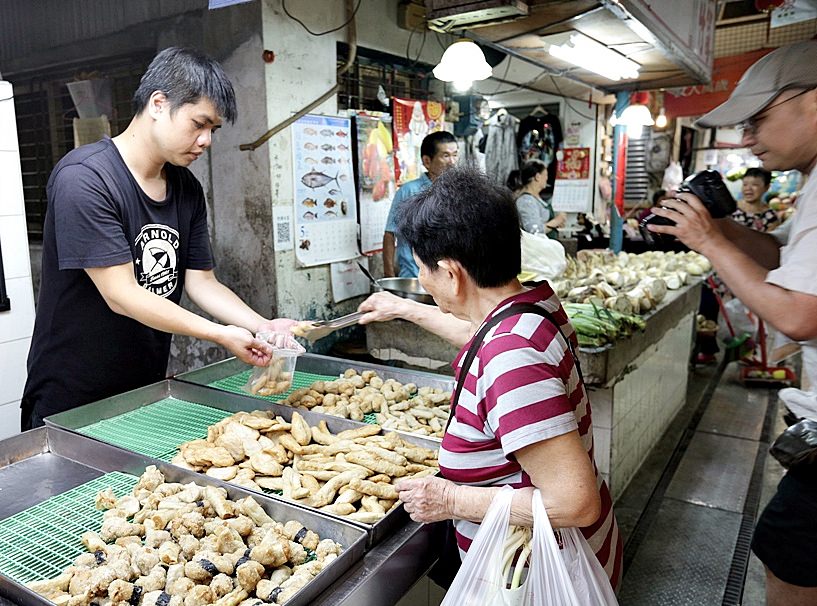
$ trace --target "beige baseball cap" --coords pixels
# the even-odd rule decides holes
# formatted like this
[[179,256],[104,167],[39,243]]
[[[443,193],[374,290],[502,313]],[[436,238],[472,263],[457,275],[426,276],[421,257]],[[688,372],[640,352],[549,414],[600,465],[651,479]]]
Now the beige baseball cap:
[[809,40],[778,48],[760,59],[746,70],[728,100],[703,116],[695,122],[696,126],[707,128],[737,124],[754,116],[770,103],[778,94],[787,89],[798,88],[809,88],[817,86],[817,40]]

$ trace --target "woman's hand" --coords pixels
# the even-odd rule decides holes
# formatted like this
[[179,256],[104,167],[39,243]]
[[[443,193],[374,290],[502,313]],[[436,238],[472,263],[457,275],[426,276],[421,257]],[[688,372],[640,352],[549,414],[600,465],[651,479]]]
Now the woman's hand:
[[264,332],[274,332],[288,334],[290,333],[292,327],[298,324],[299,322],[295,320],[286,318],[280,318],[276,319],[268,320],[259,325],[256,331],[257,333]]
[[423,477],[423,478],[399,480],[395,484],[400,499],[404,504],[405,509],[410,515],[411,519],[417,522],[429,523],[453,518],[455,494],[458,486],[452,482],[438,477]]
[[553,219],[547,223],[547,227],[556,229],[560,228],[564,226],[567,220],[567,216],[564,212],[559,212]]
[[365,324],[373,322],[378,322],[389,321],[394,319],[403,318],[406,312],[406,307],[412,303],[408,300],[397,296],[388,292],[378,292],[373,294],[359,305],[358,311],[366,313],[359,320],[359,324]]

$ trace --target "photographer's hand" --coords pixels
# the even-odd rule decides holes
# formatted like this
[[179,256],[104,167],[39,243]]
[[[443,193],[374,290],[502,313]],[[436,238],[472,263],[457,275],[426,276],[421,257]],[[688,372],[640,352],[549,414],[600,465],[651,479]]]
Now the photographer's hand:
[[713,219],[706,208],[697,197],[689,193],[680,193],[674,198],[661,200],[661,206],[652,209],[652,213],[674,221],[676,225],[649,225],[650,231],[672,235],[676,237],[688,247],[709,257],[711,252],[728,243],[718,225],[718,222]]

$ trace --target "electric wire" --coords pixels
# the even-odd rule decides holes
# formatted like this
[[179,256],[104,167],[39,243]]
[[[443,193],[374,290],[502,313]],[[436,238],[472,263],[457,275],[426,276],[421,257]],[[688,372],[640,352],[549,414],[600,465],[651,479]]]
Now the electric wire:
[[358,1],[350,17],[342,24],[334,28],[321,32],[314,32],[301,20],[290,13],[286,4],[286,0],[282,0],[282,8],[284,13],[291,19],[299,24],[310,34],[317,37],[329,34],[341,30],[351,23],[354,19],[362,3],[362,0],[358,0]]
[[570,103],[570,99],[563,94],[558,84],[553,76],[550,76],[550,78],[559,95],[563,97],[567,106],[574,112],[586,120],[590,120],[594,121],[597,119],[593,116],[590,116],[585,114],[578,110]]
[[405,54],[406,60],[411,62],[408,68],[412,68],[418,64],[425,46],[428,29],[426,28],[423,29],[423,35],[420,47],[415,58],[412,60],[410,56],[410,48],[413,37],[419,27],[416,27],[411,30],[407,41]]

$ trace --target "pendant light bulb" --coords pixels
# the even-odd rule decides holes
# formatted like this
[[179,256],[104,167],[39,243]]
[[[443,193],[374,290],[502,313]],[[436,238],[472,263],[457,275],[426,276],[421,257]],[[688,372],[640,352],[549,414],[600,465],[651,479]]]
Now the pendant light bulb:
[[665,108],[661,107],[659,113],[655,120],[655,126],[660,129],[666,128],[668,120],[665,113]]

